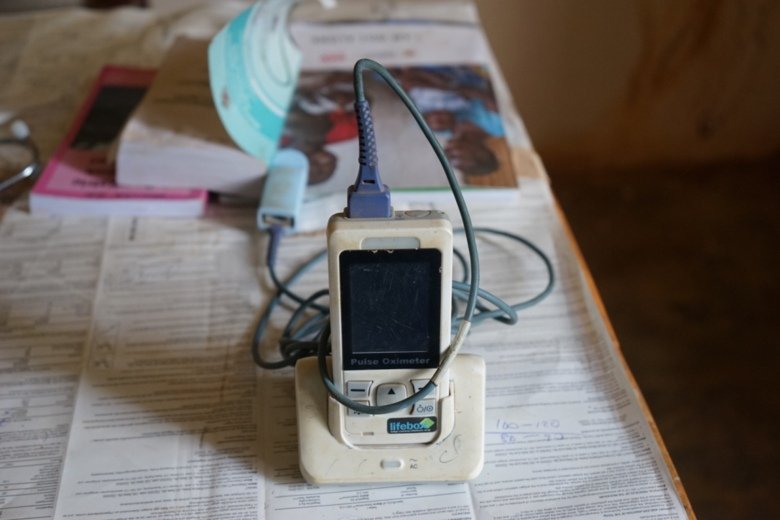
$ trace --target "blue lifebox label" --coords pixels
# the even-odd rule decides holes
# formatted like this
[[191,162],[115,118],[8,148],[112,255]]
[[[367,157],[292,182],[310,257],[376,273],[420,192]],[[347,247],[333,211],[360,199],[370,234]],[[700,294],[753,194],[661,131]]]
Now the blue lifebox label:
[[413,418],[391,418],[387,420],[387,432],[391,434],[414,433],[424,433],[436,431],[437,427],[437,417],[415,417]]

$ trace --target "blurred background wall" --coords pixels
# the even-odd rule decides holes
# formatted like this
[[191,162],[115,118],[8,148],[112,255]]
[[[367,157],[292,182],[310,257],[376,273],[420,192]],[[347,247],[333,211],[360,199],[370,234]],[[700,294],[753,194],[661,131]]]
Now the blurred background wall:
[[533,141],[550,169],[613,169],[649,165],[684,165],[732,161],[754,161],[780,153],[780,33],[780,2],[769,0],[679,0],[673,1],[651,0],[477,0],[485,28]]

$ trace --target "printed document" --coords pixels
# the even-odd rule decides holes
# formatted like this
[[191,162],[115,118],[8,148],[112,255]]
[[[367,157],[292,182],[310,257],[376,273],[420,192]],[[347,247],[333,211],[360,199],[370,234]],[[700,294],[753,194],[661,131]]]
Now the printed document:
[[91,322],[93,302],[100,271],[105,231],[105,221],[77,218],[56,220],[8,209],[0,218],[0,382],[0,516],[3,520],[52,517],[80,374],[83,348]]

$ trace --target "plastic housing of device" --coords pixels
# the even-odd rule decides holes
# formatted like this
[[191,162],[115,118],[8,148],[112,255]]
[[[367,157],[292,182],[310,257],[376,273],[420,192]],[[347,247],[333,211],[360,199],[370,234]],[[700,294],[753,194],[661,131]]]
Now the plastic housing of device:
[[453,400],[454,424],[451,432],[428,444],[355,447],[345,444],[331,434],[328,424],[328,409],[342,406],[329,396],[319,377],[317,359],[312,357],[299,360],[295,368],[295,387],[300,471],[311,485],[389,482],[463,481],[475,478],[481,471],[484,460],[485,363],[481,357],[460,353],[450,368],[450,394]]
[[[441,253],[441,286],[440,303],[439,352],[443,352],[449,346],[451,335],[450,325],[452,274],[452,225],[446,214],[439,211],[415,210],[394,213],[392,218],[363,219],[347,218],[342,214],[332,215],[328,225],[328,251],[331,334],[334,384],[344,392],[346,379],[374,381],[373,388],[383,383],[403,383],[410,387],[410,380],[429,380],[436,369],[403,368],[342,371],[342,322],[340,292],[339,256],[343,251],[356,250],[438,249]],[[454,423],[454,408],[448,385],[441,385],[436,390],[438,426],[433,432],[393,434],[387,432],[387,421],[390,417],[403,416],[405,412],[381,415],[357,417],[349,414],[346,407],[333,400],[329,408],[329,424],[332,435],[342,444],[355,446],[433,443],[449,435]],[[448,381],[448,374],[443,374],[441,380]]]

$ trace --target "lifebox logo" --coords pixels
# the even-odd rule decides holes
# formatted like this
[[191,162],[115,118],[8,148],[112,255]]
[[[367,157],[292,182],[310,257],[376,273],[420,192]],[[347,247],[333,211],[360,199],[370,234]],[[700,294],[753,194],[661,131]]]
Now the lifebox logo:
[[436,431],[436,417],[424,417],[422,418],[391,418],[387,420],[387,432],[391,434],[408,433],[424,433]]

